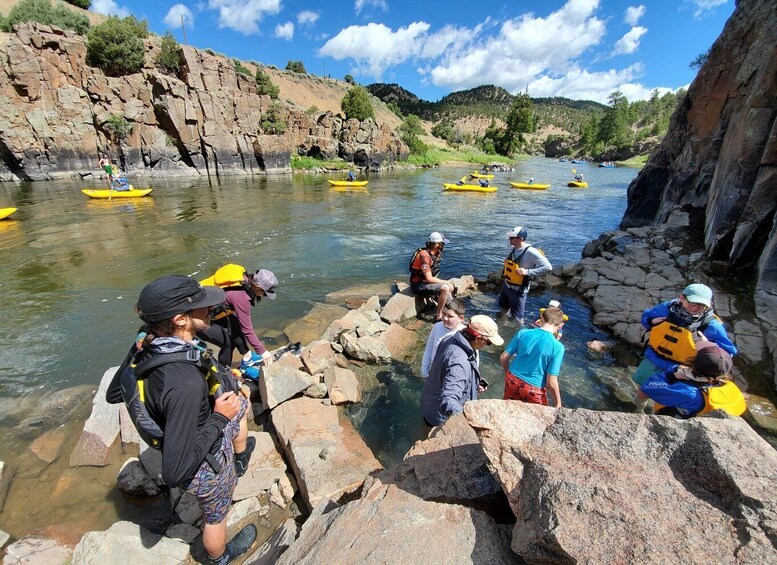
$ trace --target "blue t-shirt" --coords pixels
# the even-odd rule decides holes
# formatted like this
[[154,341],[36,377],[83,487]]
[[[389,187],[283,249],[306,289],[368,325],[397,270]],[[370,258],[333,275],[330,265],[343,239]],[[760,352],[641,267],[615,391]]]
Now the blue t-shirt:
[[538,328],[527,328],[518,332],[504,350],[515,357],[510,360],[509,369],[512,374],[529,384],[543,389],[546,385],[546,378],[548,374],[559,376],[565,349],[552,333]]

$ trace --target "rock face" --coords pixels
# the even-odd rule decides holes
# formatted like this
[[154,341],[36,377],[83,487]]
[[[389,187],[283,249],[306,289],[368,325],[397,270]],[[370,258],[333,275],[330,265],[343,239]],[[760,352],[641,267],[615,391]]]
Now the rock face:
[[479,434],[484,449],[508,497],[517,519],[511,548],[529,563],[738,563],[777,563],[774,545],[777,508],[777,453],[741,419],[698,418],[686,421],[663,417],[551,408],[510,401],[486,400],[466,403],[464,415]]
[[485,513],[461,506],[425,501],[410,494],[393,485],[384,485],[377,480],[360,499],[328,511],[323,507],[329,501],[323,500],[302,528],[300,536],[278,560],[279,565],[292,564],[333,562],[344,564],[379,563],[441,563],[446,564],[481,563],[497,564],[520,563],[510,551],[508,541],[497,524]]
[[[237,72],[233,60],[182,45],[184,65],[177,78],[162,73],[154,65],[161,39],[155,35],[146,39],[146,66],[138,73],[121,77],[106,77],[101,70],[86,64],[86,38],[53,27],[32,23],[18,26],[15,33],[5,34],[0,44],[0,121],[4,126],[0,135],[0,180],[43,179],[89,174],[98,167],[96,150],[108,153],[125,171],[157,175],[186,174],[217,175],[238,173],[289,172],[292,153],[350,160],[363,167],[376,169],[407,154],[407,148],[385,124],[378,125],[370,119],[360,122],[329,113],[308,114],[257,92],[254,77]],[[264,134],[260,122],[272,104],[278,104],[287,128],[283,135]],[[127,138],[119,140],[112,136],[107,124],[111,116],[123,117],[133,127]]]
[[320,400],[304,397],[286,402],[276,407],[271,414],[271,421],[289,462],[293,469],[303,497],[309,508],[313,508],[322,498],[336,499],[345,494],[358,490],[369,473],[382,468],[367,446],[346,418],[339,419],[337,407],[324,405]]
[[704,247],[710,259],[725,261],[732,272],[756,276],[757,305],[761,319],[777,320],[777,230],[775,220],[777,209],[777,109],[777,46],[773,34],[773,23],[777,18],[777,3],[771,0],[751,0],[737,3],[736,9],[689,89],[686,98],[675,113],[664,141],[628,189],[628,205],[621,227],[641,226],[664,222],[677,206],[692,214],[692,226],[702,234]]

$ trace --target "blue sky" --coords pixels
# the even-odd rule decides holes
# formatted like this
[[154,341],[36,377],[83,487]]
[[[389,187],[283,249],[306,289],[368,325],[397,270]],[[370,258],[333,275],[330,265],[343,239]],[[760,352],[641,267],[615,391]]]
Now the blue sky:
[[695,76],[688,63],[714,43],[734,9],[734,0],[647,0],[633,2],[606,0],[502,1],[456,2],[437,0],[330,0],[323,2],[288,0],[92,0],[92,11],[123,16],[130,14],[148,20],[151,31],[162,34],[169,30],[182,42],[181,19],[185,22],[187,43],[235,57],[284,68],[289,60],[301,60],[309,73],[340,78],[350,73],[358,83],[395,82],[424,99],[434,101],[449,93],[485,84],[495,84],[515,93],[528,88],[530,96],[562,96],[606,102],[609,93],[620,89],[630,100],[645,99],[655,87],[665,91],[687,86]]

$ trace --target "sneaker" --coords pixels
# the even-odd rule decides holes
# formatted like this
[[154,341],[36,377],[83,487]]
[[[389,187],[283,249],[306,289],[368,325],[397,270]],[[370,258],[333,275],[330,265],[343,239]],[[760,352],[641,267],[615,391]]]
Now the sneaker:
[[241,477],[246,473],[252,453],[255,447],[256,441],[254,437],[249,436],[247,439],[245,451],[239,454],[235,453],[235,467],[237,476]]
[[208,565],[227,565],[235,560],[246,552],[253,544],[257,536],[257,530],[255,524],[249,524],[234,536],[226,545],[226,549],[224,553],[221,557],[214,559],[209,557],[207,561]]

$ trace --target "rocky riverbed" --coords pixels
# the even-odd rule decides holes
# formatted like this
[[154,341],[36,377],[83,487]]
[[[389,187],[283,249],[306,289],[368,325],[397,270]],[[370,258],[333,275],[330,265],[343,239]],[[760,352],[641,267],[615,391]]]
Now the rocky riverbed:
[[[661,561],[706,562],[712,545],[719,563],[777,563],[771,526],[775,519],[777,453],[740,418],[700,418],[687,422],[662,417],[586,410],[552,409],[496,400],[478,401],[412,448],[402,463],[385,470],[337,406],[360,401],[365,383],[358,366],[379,366],[407,355],[419,340],[416,316],[422,305],[401,286],[346,289],[330,298],[339,304],[318,305],[306,316],[285,329],[290,338],[306,344],[299,358],[288,354],[265,370],[253,407],[257,447],[248,473],[240,480],[228,519],[231,532],[253,521],[261,534],[246,563],[318,562],[336,553],[342,562],[412,562],[432,557],[441,562],[531,562],[558,563],[619,561],[640,563],[660,555]],[[128,498],[152,503],[147,512],[76,539],[53,535],[31,535],[5,547],[5,563],[95,563],[130,558],[137,563],[188,563],[202,557],[199,523],[201,513],[193,497],[161,488],[159,453],[141,446],[121,407],[104,404],[102,390],[116,368],[106,371],[81,436],[68,458],[74,478],[110,461],[112,449],[139,455],[127,457],[118,471],[117,488]],[[732,333],[741,352],[735,377],[746,390],[752,367],[769,362],[766,343],[770,328],[758,319],[741,322],[748,308],[716,285],[709,272],[715,268],[685,246],[677,233],[685,220],[680,216],[664,227],[608,233],[587,245],[581,263],[556,269],[542,284],[568,286],[592,301],[595,324],[609,328],[615,337],[634,344],[640,343],[639,314],[643,308],[676,295],[688,280],[699,280],[715,287],[718,312],[733,324]],[[764,400],[749,421],[767,428],[772,425],[771,404]],[[622,378],[607,383],[627,399],[634,389],[625,370]],[[61,448],[61,438],[35,441],[43,458]],[[471,276],[455,280],[461,296],[480,292]],[[4,496],[14,470],[0,468],[0,496]]]

